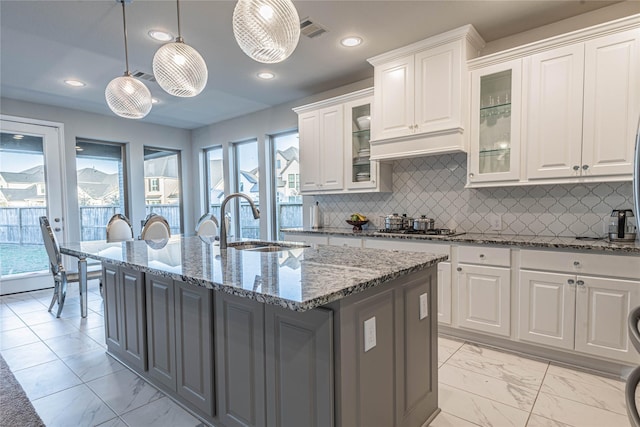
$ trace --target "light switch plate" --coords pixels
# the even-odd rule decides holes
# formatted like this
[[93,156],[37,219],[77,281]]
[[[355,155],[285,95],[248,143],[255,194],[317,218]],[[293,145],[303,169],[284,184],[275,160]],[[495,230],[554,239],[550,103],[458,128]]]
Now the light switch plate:
[[428,293],[424,293],[420,295],[420,320],[424,319],[429,316],[428,315]]
[[376,346],[376,321],[375,316],[364,322],[364,352],[368,351]]

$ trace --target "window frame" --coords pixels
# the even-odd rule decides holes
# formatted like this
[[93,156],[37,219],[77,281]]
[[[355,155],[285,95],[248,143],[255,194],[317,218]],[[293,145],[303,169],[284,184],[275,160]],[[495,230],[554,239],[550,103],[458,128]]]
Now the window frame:
[[[177,155],[177,170],[179,183],[180,195],[179,207],[180,217],[180,225],[179,234],[184,235],[185,212],[184,205],[184,184],[182,166],[182,150],[148,145],[143,145],[143,179],[147,179],[144,173],[144,162],[148,159],[145,159],[144,150],[146,149],[165,152]],[[145,193],[144,202],[144,210],[146,213],[146,195]]]

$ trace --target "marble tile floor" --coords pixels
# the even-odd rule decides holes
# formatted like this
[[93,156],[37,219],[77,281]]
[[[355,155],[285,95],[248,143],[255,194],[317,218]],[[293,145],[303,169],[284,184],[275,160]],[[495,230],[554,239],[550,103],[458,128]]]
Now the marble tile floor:
[[[201,422],[105,353],[102,301],[97,286],[89,286],[89,317],[81,320],[77,287],[70,286],[62,316],[59,320],[46,311],[53,291],[46,290],[0,297],[0,351],[41,417],[48,427],[85,426],[133,427],[154,426],[200,426]],[[439,340],[439,403],[442,411],[432,423],[433,427],[509,426],[522,427],[629,427],[625,408],[623,382],[594,374],[441,336]]]

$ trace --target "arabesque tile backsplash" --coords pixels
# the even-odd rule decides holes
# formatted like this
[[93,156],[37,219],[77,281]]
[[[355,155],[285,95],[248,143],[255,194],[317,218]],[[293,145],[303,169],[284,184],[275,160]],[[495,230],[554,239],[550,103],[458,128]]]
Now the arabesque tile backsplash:
[[466,154],[452,154],[394,161],[393,169],[393,192],[316,196],[324,216],[324,226],[349,227],[345,221],[351,213],[358,212],[368,216],[378,228],[383,222],[382,217],[395,212],[415,217],[424,214],[435,219],[435,227],[446,227],[468,232],[492,232],[487,215],[493,213],[502,214],[502,234],[542,235],[555,236],[604,236],[604,226],[613,208],[632,208],[632,182],[614,183],[544,185],[472,189],[465,189],[466,175]]

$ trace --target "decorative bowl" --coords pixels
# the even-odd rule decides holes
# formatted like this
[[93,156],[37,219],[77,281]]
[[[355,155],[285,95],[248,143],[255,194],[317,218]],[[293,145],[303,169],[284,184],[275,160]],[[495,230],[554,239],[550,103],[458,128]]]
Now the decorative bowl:
[[362,231],[362,225],[363,225],[369,222],[368,220],[361,221],[357,221],[347,220],[346,221],[348,224],[353,226],[353,231]]

